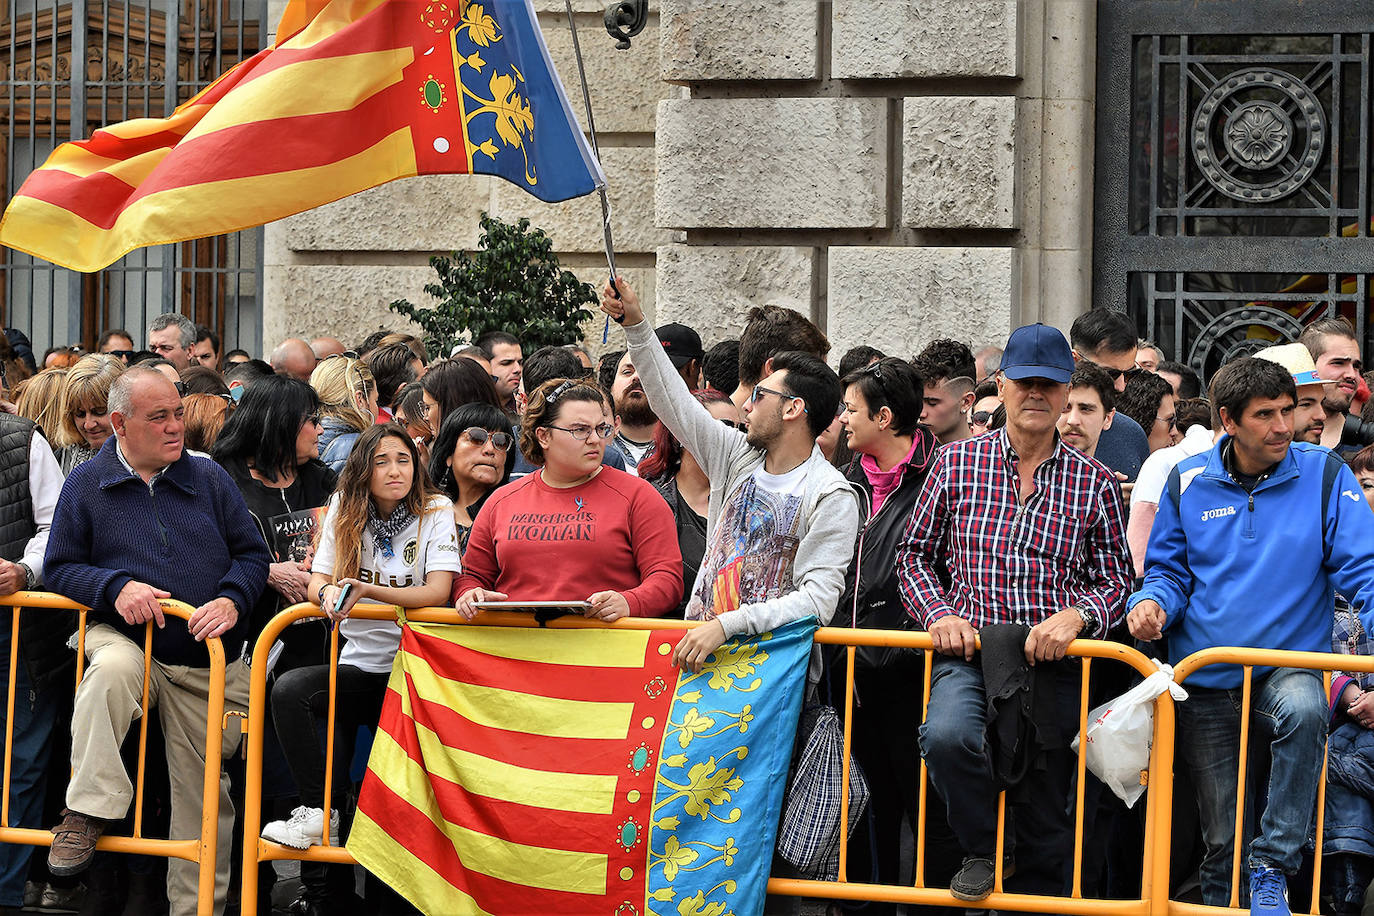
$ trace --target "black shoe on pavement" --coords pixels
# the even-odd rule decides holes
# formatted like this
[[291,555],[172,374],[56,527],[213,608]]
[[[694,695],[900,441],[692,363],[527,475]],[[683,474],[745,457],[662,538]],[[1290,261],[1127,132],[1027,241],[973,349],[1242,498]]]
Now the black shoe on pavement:
[[994,865],[992,859],[988,858],[969,856],[964,859],[960,870],[951,881],[950,891],[955,898],[967,902],[981,901],[991,893],[994,885]]

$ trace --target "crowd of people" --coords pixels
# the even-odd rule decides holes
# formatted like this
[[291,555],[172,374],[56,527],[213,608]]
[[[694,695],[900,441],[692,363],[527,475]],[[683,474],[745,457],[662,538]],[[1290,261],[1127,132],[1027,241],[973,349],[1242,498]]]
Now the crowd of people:
[[[894,885],[911,878],[901,855],[903,830],[924,822],[926,879],[975,909],[994,889],[999,792],[1007,792],[1004,886],[1012,893],[1066,894],[1074,868],[1074,739],[1082,700],[1075,638],[1118,639],[1170,663],[1212,645],[1369,654],[1374,592],[1374,409],[1354,327],[1338,316],[1216,368],[1205,392],[1194,368],[1168,360],[1118,311],[1091,310],[1069,330],[1025,325],[996,343],[934,339],[905,354],[855,346],[830,367],[827,337],[801,313],[772,305],[752,308],[738,336],[711,345],[682,323],[652,327],[623,279],[602,291],[601,308],[622,324],[627,348],[594,359],[575,342],[525,353],[517,336],[490,331],[436,361],[416,336],[378,331],[351,349],[335,338],[287,339],[260,360],[173,313],[154,319],[141,352],[127,330],[106,331],[92,353],[66,346],[35,356],[20,333],[0,335],[0,591],[48,590],[90,607],[83,680],[71,696],[76,641],[71,614],[22,613],[14,675],[10,824],[54,830],[50,854],[0,844],[0,913],[38,906],[95,913],[195,913],[197,863],[154,860],[95,854],[99,836],[123,829],[134,795],[128,738],[144,697],[145,624],[153,622],[147,701],[159,725],[146,809],[172,839],[200,834],[210,637],[225,647],[225,709],[246,711],[249,656],[265,623],[285,606],[311,601],[325,613],[287,628],[271,650],[263,837],[299,849],[347,834],[355,752],[377,720],[400,634],[396,623],[350,617],[357,602],[448,607],[473,620],[489,601],[556,601],[591,618],[680,617],[700,622],[676,646],[674,664],[698,672],[723,643],[813,617],[822,625],[928,631],[935,647],[923,711],[924,655],[869,646],[855,653],[852,750],[871,791],[864,828],[849,837],[849,877]],[[1217,906],[1230,900],[1236,798],[1249,797],[1240,896],[1253,913],[1287,914],[1290,879],[1310,865],[1324,749],[1329,737],[1322,912],[1359,914],[1374,875],[1374,678],[1357,672],[1335,678],[1328,693],[1316,671],[1260,667],[1248,692],[1235,665],[1201,669],[1178,708],[1175,892]],[[1088,777],[1082,874],[1084,896],[1133,897],[1141,891],[1142,819]],[[303,863],[292,914],[412,912],[393,890],[343,867]],[[224,739],[215,912],[232,909],[234,827],[243,799],[237,720],[229,718]],[[807,678],[810,701],[834,702],[846,655],[816,652]],[[340,637],[331,786],[325,786],[330,631]],[[1257,757],[1249,787],[1236,785],[1242,705],[1248,697]],[[1092,668],[1092,703],[1128,689],[1128,674]],[[159,600],[173,596],[196,609],[186,624],[166,620]],[[4,609],[0,662],[8,668],[12,612]],[[274,870],[264,865],[259,908],[270,907]],[[918,791],[923,760],[932,791]]]

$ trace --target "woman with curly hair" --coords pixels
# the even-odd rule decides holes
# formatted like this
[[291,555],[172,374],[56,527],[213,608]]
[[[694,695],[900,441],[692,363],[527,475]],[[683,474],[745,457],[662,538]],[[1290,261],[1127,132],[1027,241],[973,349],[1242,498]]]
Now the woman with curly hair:
[[529,396],[520,437],[521,450],[537,470],[493,493],[476,518],[454,593],[459,613],[470,620],[478,611],[474,603],[487,600],[587,601],[586,616],[608,621],[627,616],[662,616],[677,606],[682,596],[682,564],[671,510],[648,482],[601,464],[607,440],[614,434],[605,394],[593,383],[553,378],[541,385]]

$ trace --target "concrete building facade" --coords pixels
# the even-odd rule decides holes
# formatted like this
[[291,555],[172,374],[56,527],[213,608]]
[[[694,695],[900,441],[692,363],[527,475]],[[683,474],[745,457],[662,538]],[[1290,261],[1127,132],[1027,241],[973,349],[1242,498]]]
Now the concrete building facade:
[[[1040,320],[1066,327],[1091,301],[1095,3],[1079,0],[658,0],[647,28],[626,51],[615,50],[601,27],[601,3],[579,0],[574,4],[612,205],[618,267],[642,292],[657,322],[683,320],[710,342],[737,334],[748,305],[775,303],[807,313],[830,335],[836,356],[860,342],[903,356],[935,336],[953,336],[977,345],[999,342],[1017,323]],[[430,254],[475,247],[483,209],[508,220],[524,216],[550,233],[565,265],[598,286],[606,274],[598,204],[594,196],[551,207],[496,179],[453,176],[402,180],[266,227],[264,250],[263,342],[267,348],[287,335],[335,332],[350,340],[380,326],[405,326],[386,306],[396,297],[421,301]],[[546,38],[579,117],[584,116],[563,2],[536,0]],[[587,325],[587,343],[601,345],[601,321]]]

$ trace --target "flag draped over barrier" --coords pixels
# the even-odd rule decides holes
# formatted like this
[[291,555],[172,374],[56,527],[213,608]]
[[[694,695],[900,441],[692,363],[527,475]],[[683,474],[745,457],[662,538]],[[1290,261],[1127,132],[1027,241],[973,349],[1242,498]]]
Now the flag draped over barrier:
[[545,201],[563,201],[604,187],[604,176],[570,108],[542,38],[531,0],[290,0],[273,46],[236,66],[165,119],[138,119],[100,129],[89,139],[62,144],[22,185],[0,221],[0,243],[84,272],[103,268],[137,247],[221,234],[275,220],[402,177],[420,174],[479,173],[501,176]]
[[671,666],[671,653],[687,630],[525,629],[407,624],[404,629],[347,849],[361,863],[429,914],[698,916],[761,912],[811,645],[812,624],[803,621],[771,634],[725,644],[700,674],[683,674]]

